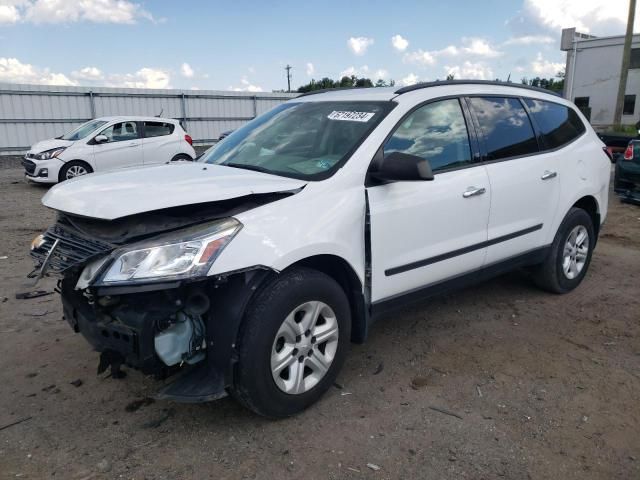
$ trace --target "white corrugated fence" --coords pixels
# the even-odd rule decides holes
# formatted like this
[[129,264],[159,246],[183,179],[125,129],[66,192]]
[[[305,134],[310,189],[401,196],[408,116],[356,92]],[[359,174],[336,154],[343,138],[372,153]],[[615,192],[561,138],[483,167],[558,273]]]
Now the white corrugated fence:
[[196,143],[205,144],[214,142],[222,132],[238,128],[256,116],[297,95],[284,93],[216,91],[202,90],[145,89],[93,87],[70,87],[0,83],[0,154],[20,154],[38,141],[58,136],[93,118],[115,115],[131,115],[160,116],[182,120],[185,127]]

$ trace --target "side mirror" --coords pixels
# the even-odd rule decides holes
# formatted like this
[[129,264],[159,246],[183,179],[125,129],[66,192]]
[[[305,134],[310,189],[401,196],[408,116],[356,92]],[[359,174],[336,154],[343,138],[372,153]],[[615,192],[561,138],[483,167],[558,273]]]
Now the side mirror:
[[407,181],[432,181],[434,177],[429,161],[421,157],[415,155],[398,152],[392,152],[384,157],[380,163],[377,170],[370,173],[371,176],[377,180],[384,182]]
[[99,144],[104,143],[108,141],[108,137],[106,135],[100,134],[94,138],[95,143]]

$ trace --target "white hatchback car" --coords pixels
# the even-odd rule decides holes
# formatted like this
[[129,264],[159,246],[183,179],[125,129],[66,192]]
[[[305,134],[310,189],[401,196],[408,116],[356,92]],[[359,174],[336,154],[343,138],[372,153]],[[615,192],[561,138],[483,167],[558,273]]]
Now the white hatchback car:
[[143,166],[181,160],[193,160],[196,155],[192,145],[192,139],[183,129],[178,120],[154,117],[117,116],[97,118],[82,125],[70,132],[57,138],[39,142],[30,149],[22,160],[26,178],[31,181],[42,183],[56,183],[75,177],[98,171],[106,171],[126,167]]
[[559,294],[575,289],[584,278],[606,213],[611,164],[596,133],[572,103],[541,90],[507,83],[453,81],[399,88],[355,89],[305,95],[278,106],[233,132],[196,162],[153,167],[139,172],[115,172],[58,185],[45,194],[43,204],[58,211],[58,222],[31,244],[36,266],[33,275],[61,275],[60,290],[66,320],[101,353],[99,372],[110,367],[116,377],[122,364],[162,377],[181,372],[158,396],[185,402],[214,400],[229,393],[252,410],[271,417],[293,415],[313,403],[332,385],[345,358],[350,341],[363,342],[373,321],[397,306],[520,267],[528,267],[537,285]]

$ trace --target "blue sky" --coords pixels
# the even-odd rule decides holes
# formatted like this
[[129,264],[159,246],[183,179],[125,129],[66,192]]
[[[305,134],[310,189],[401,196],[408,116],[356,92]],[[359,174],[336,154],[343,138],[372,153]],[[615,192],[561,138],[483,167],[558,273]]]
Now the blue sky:
[[218,1],[52,0],[0,0],[0,82],[74,85],[265,91],[286,88],[285,64],[293,65],[293,87],[324,76],[338,78],[344,74],[396,80],[399,85],[444,78],[451,72],[456,78],[513,79],[538,76],[554,76],[564,65],[564,53],[559,50],[560,29],[573,26],[596,35],[624,34],[627,0],[555,0],[415,1],[393,0],[300,2],[286,1],[261,2],[244,0]]

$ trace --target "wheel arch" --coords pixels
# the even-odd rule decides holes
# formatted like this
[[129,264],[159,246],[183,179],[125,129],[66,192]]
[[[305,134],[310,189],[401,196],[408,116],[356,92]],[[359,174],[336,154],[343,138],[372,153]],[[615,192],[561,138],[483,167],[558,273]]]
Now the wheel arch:
[[362,283],[352,266],[345,260],[339,256],[328,254],[320,254],[301,259],[287,267],[287,270],[293,268],[302,266],[322,272],[335,280],[343,289],[350,304],[352,325],[351,326],[351,341],[355,343],[362,343],[366,339],[368,327],[368,311],[364,296]]
[[576,201],[572,206],[572,208],[579,208],[584,210],[588,213],[592,220],[595,233],[597,239],[599,235],[600,227],[600,209],[599,204],[597,200],[594,196],[590,195],[585,195]]

